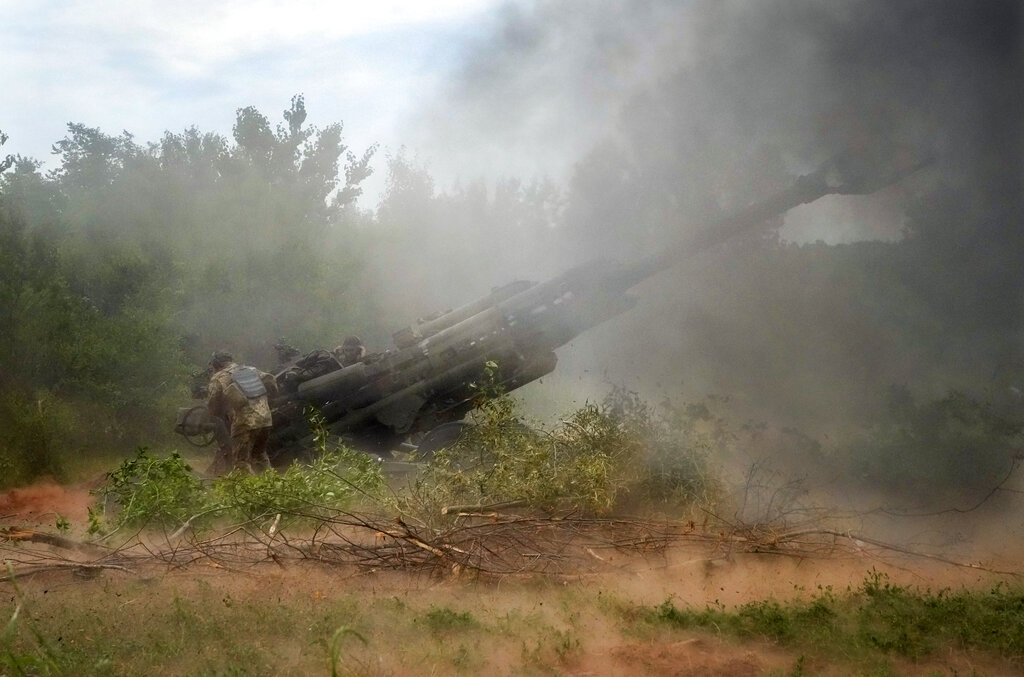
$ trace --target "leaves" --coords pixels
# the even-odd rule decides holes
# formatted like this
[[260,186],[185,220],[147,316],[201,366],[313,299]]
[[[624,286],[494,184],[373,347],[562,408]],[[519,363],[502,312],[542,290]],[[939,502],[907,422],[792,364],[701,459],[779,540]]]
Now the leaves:
[[440,450],[416,483],[407,503],[424,520],[436,519],[443,506],[455,504],[519,504],[533,510],[607,514],[628,504],[682,511],[715,495],[717,483],[707,461],[704,447],[694,436],[685,434],[668,419],[655,417],[654,410],[638,399],[632,401],[636,406],[628,412],[611,396],[604,406],[589,404],[575,411],[551,430],[534,430],[520,418],[515,401],[510,396],[495,393],[486,380],[476,388],[481,394],[472,425],[452,447]]
[[[232,140],[192,128],[180,133],[166,132],[159,142],[141,145],[127,132],[114,136],[84,124],[70,123],[66,136],[54,145],[60,165],[45,176],[31,160],[20,159],[0,179],[0,383],[10,393],[1,407],[0,457],[30,473],[29,464],[17,460],[77,454],[85,444],[128,450],[145,440],[157,444],[171,435],[164,415],[180,404],[191,363],[203,363],[212,349],[227,348],[258,362],[269,351],[272,337],[287,335],[304,344],[331,342],[357,322],[370,334],[368,303],[351,292],[360,275],[359,241],[351,237],[347,209],[368,176],[375,146],[357,158],[343,145],[340,122],[319,130],[307,125],[304,98],[297,95],[277,126],[252,106],[238,110]],[[44,437],[20,414],[36,400],[71,405],[84,415]],[[4,474],[4,483],[33,479],[20,470]],[[338,176],[341,161],[346,161],[345,177]],[[56,439],[71,445],[57,449]],[[51,454],[38,453],[47,444]]]
[[[384,486],[379,467],[366,455],[339,445],[330,451],[325,448],[310,465],[295,463],[280,474],[271,470],[256,476],[237,471],[207,483],[200,481],[177,452],[165,458],[154,458],[144,447],[108,475],[105,485],[96,492],[102,503],[117,508],[110,525],[143,528],[177,528],[187,524],[198,531],[224,520],[250,522],[282,515],[282,525],[311,521],[351,505],[358,499],[379,495]],[[102,529],[97,514],[90,511],[90,532]]]

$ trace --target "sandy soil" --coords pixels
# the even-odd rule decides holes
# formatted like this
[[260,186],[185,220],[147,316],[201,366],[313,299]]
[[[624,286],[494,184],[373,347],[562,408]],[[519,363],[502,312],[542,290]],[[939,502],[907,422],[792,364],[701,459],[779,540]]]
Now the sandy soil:
[[25,526],[53,524],[58,514],[73,522],[81,522],[87,519],[87,508],[94,503],[95,497],[91,495],[89,485],[62,486],[52,482],[44,482],[27,487],[13,489],[5,493],[0,493],[0,519],[7,521],[16,521]]

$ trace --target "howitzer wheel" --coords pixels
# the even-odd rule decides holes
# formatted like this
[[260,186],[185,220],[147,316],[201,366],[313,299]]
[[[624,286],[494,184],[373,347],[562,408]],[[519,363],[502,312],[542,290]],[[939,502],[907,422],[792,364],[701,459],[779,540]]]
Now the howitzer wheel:
[[175,425],[175,431],[183,436],[190,445],[201,448],[211,445],[216,438],[216,434],[209,422],[209,414],[206,406],[196,406],[180,412]]

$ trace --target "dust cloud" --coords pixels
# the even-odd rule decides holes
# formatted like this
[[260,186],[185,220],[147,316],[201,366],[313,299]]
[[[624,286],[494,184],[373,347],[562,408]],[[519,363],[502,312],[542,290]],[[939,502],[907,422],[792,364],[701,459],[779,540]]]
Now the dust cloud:
[[0,517],[9,519],[16,518],[29,524],[53,524],[58,516],[79,523],[86,521],[88,508],[94,504],[94,497],[90,495],[88,488],[62,485],[47,480],[30,486],[13,489],[0,495]]
[[[443,310],[517,277],[542,278],[596,257],[629,260],[660,250],[717,217],[764,197],[841,151],[934,159],[932,167],[872,196],[832,196],[775,220],[773,232],[702,253],[637,288],[638,308],[582,336],[560,354],[559,369],[540,386],[523,391],[544,409],[601,396],[611,384],[624,384],[651,398],[694,400],[713,394],[728,398],[733,417],[802,430],[820,440],[848,436],[850,424],[888,414],[887,388],[905,387],[922,403],[959,389],[987,401],[999,401],[1024,374],[1020,350],[1024,299],[1017,263],[1024,253],[1021,229],[1021,13],[1018,3],[906,2],[672,2],[512,2],[494,18],[493,28],[468,50],[463,64],[410,126],[409,135],[442,196],[494,197],[509,175],[546,177],[562,188],[546,226],[488,229],[481,219],[452,217],[436,243],[420,239],[414,257],[380,267],[419,276],[412,302]],[[382,284],[383,291],[401,297],[409,279],[400,275]]]

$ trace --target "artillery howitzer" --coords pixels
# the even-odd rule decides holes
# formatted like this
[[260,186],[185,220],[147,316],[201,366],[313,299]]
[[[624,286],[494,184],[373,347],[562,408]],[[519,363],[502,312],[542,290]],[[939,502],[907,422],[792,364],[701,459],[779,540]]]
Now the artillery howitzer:
[[270,445],[280,461],[309,446],[308,408],[315,407],[329,433],[339,436],[354,447],[386,455],[411,437],[419,440],[420,455],[427,455],[453,441],[461,433],[464,416],[472,409],[479,391],[473,386],[481,380],[489,363],[496,366],[493,377],[502,390],[509,392],[551,373],[558,361],[554,351],[587,330],[631,308],[636,301],[626,292],[638,283],[700,251],[752,231],[767,219],[830,194],[867,194],[896,181],[924,165],[878,171],[841,155],[771,197],[726,217],[660,253],[630,264],[595,260],[541,283],[517,281],[493,290],[483,298],[394,333],[392,348],[344,368],[327,351],[316,351],[297,360],[276,374],[282,393],[271,402],[274,422]]

